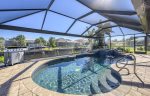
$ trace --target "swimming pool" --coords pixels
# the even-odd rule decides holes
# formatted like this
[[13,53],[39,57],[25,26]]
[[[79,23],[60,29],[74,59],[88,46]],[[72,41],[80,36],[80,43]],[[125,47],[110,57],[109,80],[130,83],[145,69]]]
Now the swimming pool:
[[33,72],[32,77],[33,81],[40,86],[49,90],[55,91],[61,93],[69,94],[84,95],[97,94],[109,92],[119,86],[121,82],[121,78],[119,74],[114,70],[111,67],[110,69],[110,64],[108,64],[108,62],[106,58],[100,58],[97,56],[81,56],[83,57],[73,58],[65,58],[51,61],[41,66],[36,70]]

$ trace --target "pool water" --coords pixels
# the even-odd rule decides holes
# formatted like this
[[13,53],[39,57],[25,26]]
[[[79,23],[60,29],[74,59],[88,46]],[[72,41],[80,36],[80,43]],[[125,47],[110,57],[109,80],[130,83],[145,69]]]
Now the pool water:
[[54,61],[52,61],[38,68],[32,75],[32,77],[33,81],[42,87],[54,91],[67,94],[87,95],[93,94],[97,94],[109,92],[119,86],[121,82],[121,78],[119,74],[114,70],[110,68],[110,64],[108,63],[107,59],[103,58],[87,56],[86,57],[70,59],[62,59]]

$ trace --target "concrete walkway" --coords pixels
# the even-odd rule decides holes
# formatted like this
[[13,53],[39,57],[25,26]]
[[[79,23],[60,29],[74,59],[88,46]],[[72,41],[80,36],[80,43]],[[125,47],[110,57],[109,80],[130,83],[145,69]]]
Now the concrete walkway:
[[[51,60],[55,58],[45,58],[47,59],[33,60],[25,63],[19,64],[12,66],[0,68],[0,96],[74,96],[72,95],[63,94],[51,91],[50,91],[39,86],[33,82],[31,76],[33,71],[38,67],[44,63],[49,62],[47,61]],[[137,61],[137,72],[139,76],[144,82],[145,83],[144,88],[139,80],[133,73],[133,66],[132,64],[127,66],[130,70],[131,75],[124,75],[128,72],[126,70],[122,70],[120,73],[122,77],[123,80],[121,85],[116,89],[108,93],[102,94],[98,94],[95,96],[150,96],[150,56],[146,55],[136,55]],[[116,70],[118,70],[115,65],[112,65],[112,67]],[[58,58],[60,58],[59,56]]]

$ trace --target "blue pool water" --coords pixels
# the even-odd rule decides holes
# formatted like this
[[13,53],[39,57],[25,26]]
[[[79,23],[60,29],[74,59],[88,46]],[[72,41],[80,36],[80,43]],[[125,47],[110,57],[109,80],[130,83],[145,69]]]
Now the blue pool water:
[[114,70],[110,68],[110,65],[106,58],[101,58],[93,56],[86,56],[86,57],[70,59],[63,59],[52,61],[46,64],[41,66],[32,74],[32,78],[34,82],[38,84],[40,86],[50,90],[62,93],[68,94],[87,95],[94,94],[105,93],[110,91],[116,88],[120,85],[121,81],[121,78],[119,74]]

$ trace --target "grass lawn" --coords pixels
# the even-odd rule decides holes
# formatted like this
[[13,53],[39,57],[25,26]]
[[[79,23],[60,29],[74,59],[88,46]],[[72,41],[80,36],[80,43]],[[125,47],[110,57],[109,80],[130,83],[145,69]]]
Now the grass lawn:
[[[125,47],[125,52],[128,53],[134,53],[134,47]],[[124,50],[124,48],[120,46],[121,47],[112,46],[112,49],[116,49],[120,48]]]
[[149,54],[150,56],[150,50],[146,52],[148,53],[146,54]]
[[4,56],[0,56],[0,63],[4,63]]
[[[43,50],[48,51],[56,50],[57,49],[61,49],[58,47],[54,47],[56,48],[43,48]],[[66,48],[65,46],[64,48]],[[62,48],[63,48],[63,47],[62,46]]]
[[0,50],[0,52],[4,52],[4,50]]

